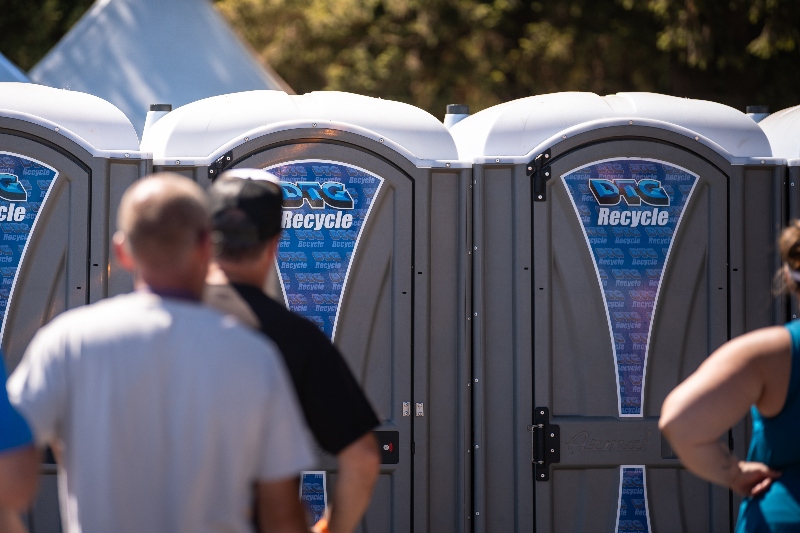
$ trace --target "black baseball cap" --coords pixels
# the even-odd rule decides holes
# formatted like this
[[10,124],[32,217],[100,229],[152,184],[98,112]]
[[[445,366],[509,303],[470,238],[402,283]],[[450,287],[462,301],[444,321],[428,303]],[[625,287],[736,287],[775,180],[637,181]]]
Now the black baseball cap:
[[269,172],[259,169],[234,169],[225,172],[216,179],[209,190],[209,200],[212,223],[212,237],[215,243],[244,247],[258,244],[267,241],[279,233],[281,229],[282,203],[282,190],[277,177]]

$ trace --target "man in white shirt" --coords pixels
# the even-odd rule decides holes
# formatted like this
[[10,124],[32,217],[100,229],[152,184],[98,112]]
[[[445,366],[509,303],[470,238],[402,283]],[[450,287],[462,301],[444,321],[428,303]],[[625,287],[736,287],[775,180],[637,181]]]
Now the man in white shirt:
[[298,533],[307,529],[299,500],[298,474],[313,465],[313,456],[289,378],[274,345],[234,321],[199,304],[211,252],[206,199],[201,189],[190,180],[174,174],[159,174],[134,184],[122,197],[114,243],[121,265],[135,273],[136,292],[63,313],[39,331],[7,384],[10,399],[28,421],[39,446],[51,443],[60,451],[59,486],[62,519],[66,532],[250,532],[249,511],[255,486],[261,531]]

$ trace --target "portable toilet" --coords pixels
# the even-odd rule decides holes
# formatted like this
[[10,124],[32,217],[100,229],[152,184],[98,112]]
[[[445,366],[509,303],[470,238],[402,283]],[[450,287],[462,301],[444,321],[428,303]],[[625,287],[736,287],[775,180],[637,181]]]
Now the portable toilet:
[[[728,490],[713,486],[684,471],[656,425],[666,394],[729,338],[777,321],[781,308],[770,295],[772,273],[778,268],[773,246],[782,218],[782,178],[765,135],[746,114],[716,103],[643,93],[624,93],[603,97],[587,93],[558,93],[521,99],[489,108],[459,122],[450,130],[462,159],[474,162],[473,302],[474,518],[475,532],[714,531],[730,530],[733,510]],[[746,441],[742,423],[731,433],[730,446],[743,457]]]
[[[15,368],[36,331],[62,311],[97,301],[114,292],[123,292],[132,288],[131,277],[118,266],[111,252],[111,236],[115,225],[116,207],[125,188],[148,171],[150,158],[139,151],[139,142],[134,129],[124,114],[111,104],[95,96],[26,83],[0,83],[0,249],[0,308],[2,319],[0,335],[6,368],[9,373]],[[29,517],[29,530],[39,533],[60,530],[56,485],[56,467],[52,463],[44,465],[39,496]]]
[[788,204],[787,221],[800,218],[800,158],[800,105],[776,112],[768,116],[758,123],[766,135],[772,147],[773,155],[786,160],[786,172],[785,176],[788,188]]
[[[154,154],[154,169],[180,172],[207,186],[227,168],[263,168],[279,176],[284,190],[283,233],[272,292],[290,308],[318,325],[338,346],[383,422],[376,433],[383,452],[381,474],[361,531],[459,531],[469,527],[468,517],[470,424],[468,342],[470,164],[459,163],[455,144],[444,126],[430,114],[411,105],[340,92],[316,92],[294,97],[280,91],[253,91],[208,98],[177,108],[152,125],[144,134],[141,148]],[[320,457],[331,487],[336,464],[332,457]]]
[[[794,106],[774,113],[761,120],[759,124],[766,135],[772,147],[773,156],[785,159],[785,169],[784,178],[787,194],[787,215],[785,223],[800,219],[800,106]],[[789,309],[786,320],[795,319],[800,315],[796,299],[791,298],[789,302]]]

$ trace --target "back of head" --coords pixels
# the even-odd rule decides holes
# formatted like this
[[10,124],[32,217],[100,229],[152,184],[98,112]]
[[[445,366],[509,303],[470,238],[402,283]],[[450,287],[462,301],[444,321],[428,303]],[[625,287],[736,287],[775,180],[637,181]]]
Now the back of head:
[[277,177],[265,171],[257,169],[235,169],[224,173],[216,180],[209,190],[210,205],[212,221],[212,240],[215,246],[215,254],[219,260],[238,262],[255,258],[265,249],[268,243],[281,232],[282,201],[282,191]]
[[794,293],[800,292],[800,221],[794,219],[782,232],[778,242],[780,255],[786,269],[786,273],[789,279],[781,275],[779,281],[784,281],[786,289]]
[[125,237],[130,253],[140,267],[162,270],[178,270],[185,267],[192,249],[208,235],[209,229],[207,200],[202,189],[190,179],[174,173],[157,173],[133,184],[124,194],[119,209],[117,221],[118,229]]

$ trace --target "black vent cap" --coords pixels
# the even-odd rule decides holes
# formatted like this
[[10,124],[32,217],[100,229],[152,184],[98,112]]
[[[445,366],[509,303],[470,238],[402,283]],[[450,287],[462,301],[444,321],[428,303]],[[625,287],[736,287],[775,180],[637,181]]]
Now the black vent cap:
[[446,108],[446,114],[456,114],[469,115],[469,106],[462,104],[449,104]]
[[171,112],[172,110],[172,105],[170,104],[151,104],[149,109],[150,111],[154,111]]

